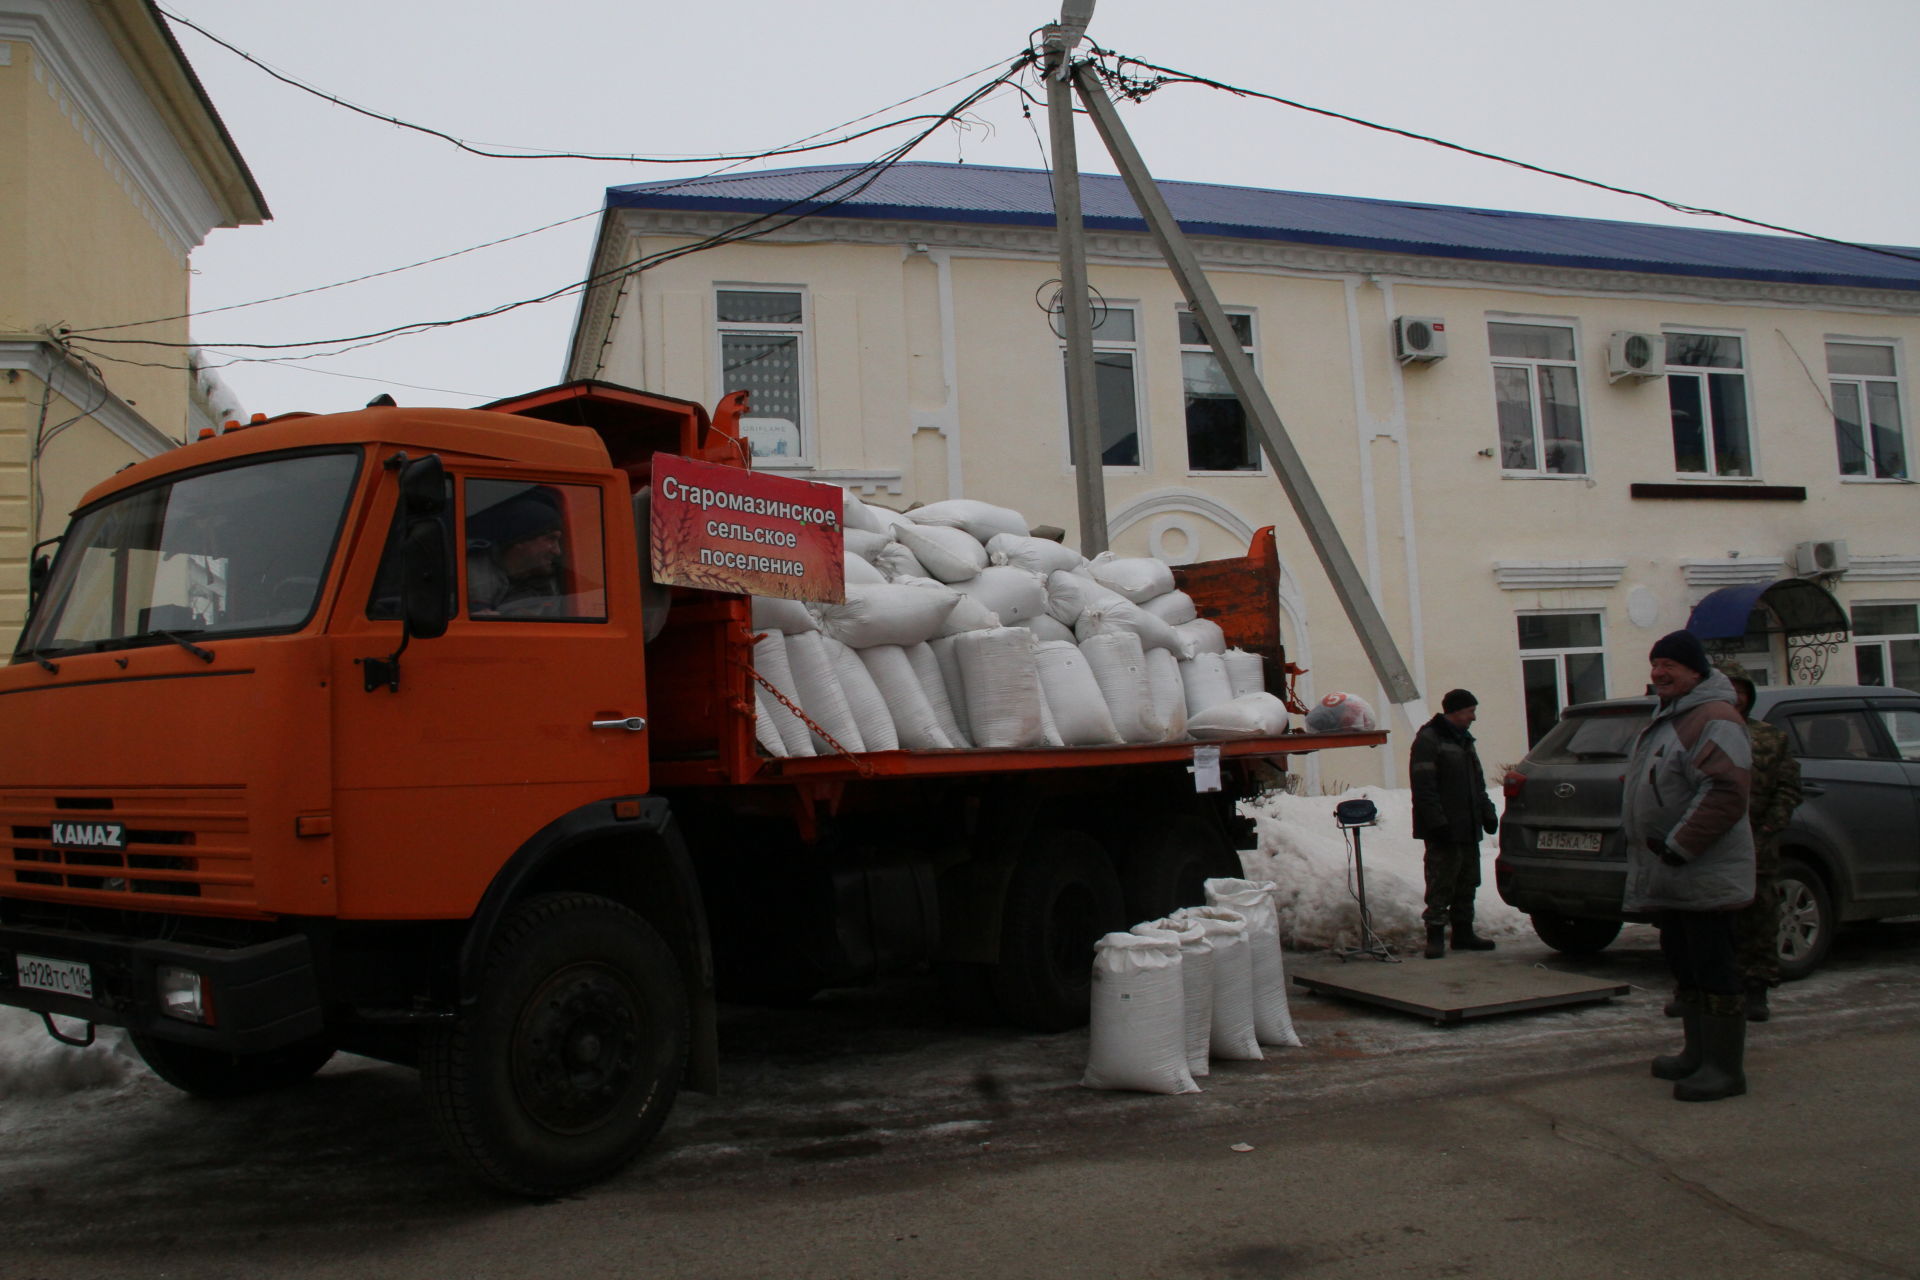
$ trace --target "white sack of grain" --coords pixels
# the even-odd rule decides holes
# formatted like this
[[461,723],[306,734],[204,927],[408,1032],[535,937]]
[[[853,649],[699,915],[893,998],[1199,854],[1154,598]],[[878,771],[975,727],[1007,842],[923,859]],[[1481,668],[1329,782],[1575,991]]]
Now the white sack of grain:
[[[1046,693],[1044,681],[1041,681],[1038,688],[1038,703],[1041,722],[1041,742],[1044,746],[1057,748],[1066,746],[1054,717]],[[1036,650],[1036,673],[1038,655]]]
[[1077,639],[1071,629],[1044,612],[1035,617],[1015,622],[1011,625],[1023,626],[1034,632],[1037,642],[1063,642],[1071,644],[1077,643]]
[[1223,655],[1230,685],[1235,696],[1266,690],[1264,659],[1259,654],[1235,648],[1227,650]]
[[1025,516],[1011,509],[971,499],[950,499],[915,508],[906,514],[918,525],[962,529],[983,545],[999,532],[1027,537],[1029,529]]
[[956,647],[958,635],[935,638],[927,644],[936,660],[942,684],[946,690],[950,708],[964,743],[970,746],[976,744],[969,719],[964,683]]
[[[865,667],[891,715],[899,745],[906,748],[924,750],[945,749],[958,745],[948,736],[915,671],[906,648],[896,645],[881,645],[854,651]],[[933,678],[938,683],[937,664]]]
[[1047,603],[1047,589],[1044,579],[1026,570],[1009,566],[988,566],[973,578],[950,583],[951,588],[977,601],[997,617],[1002,626],[1011,626],[1044,614]]
[[755,700],[755,741],[772,757],[785,757],[789,753],[774,723],[768,707],[768,700],[763,689],[756,685],[754,690]]
[[1250,947],[1256,1036],[1261,1045],[1298,1047],[1302,1044],[1290,1017],[1277,914],[1273,901],[1274,883],[1239,879],[1209,879],[1205,883],[1209,907],[1223,907],[1240,913],[1247,922],[1247,940]]
[[1213,974],[1213,945],[1197,922],[1172,918],[1135,925],[1130,931],[1143,936],[1172,936],[1180,947],[1186,1055],[1189,1073],[1197,1079],[1209,1075]]
[[1218,653],[1202,652],[1179,664],[1181,676],[1186,693],[1186,702],[1190,718],[1232,700],[1233,694],[1222,655]]
[[1070,642],[1041,642],[1036,649],[1036,659],[1041,681],[1054,722],[1064,744],[1072,746],[1112,745],[1122,741],[1093,671],[1078,646]]
[[984,545],[963,530],[941,526],[923,526],[917,524],[897,527],[895,536],[914,556],[932,578],[949,583],[974,577],[987,566],[987,555]]
[[846,490],[843,494],[843,512],[842,523],[844,530],[850,532],[856,530],[877,534],[891,535],[891,524],[879,510],[868,507],[856,494]]
[[[774,630],[755,636],[752,666],[790,701],[799,706],[801,699],[788,657],[786,635]],[[794,712],[774,697],[766,696],[767,712],[786,749],[780,754],[788,756],[814,756],[810,731]]]
[[1043,578],[1053,572],[1071,570],[1085,564],[1087,559],[1078,551],[1053,540],[999,532],[985,542],[991,564],[1022,568],[1040,574]]
[[880,551],[893,542],[891,533],[877,533],[865,530],[850,528],[844,531],[844,545],[846,550],[880,568],[877,557]]
[[1186,1060],[1181,946],[1175,936],[1110,933],[1096,942],[1092,978],[1088,1065],[1081,1084],[1095,1089],[1121,1089],[1166,1094],[1199,1093]]
[[886,583],[886,577],[877,567],[849,550],[844,553],[844,581],[847,586]]
[[1167,726],[1156,714],[1152,698],[1151,682],[1139,637],[1131,632],[1120,631],[1091,637],[1078,646],[1096,680],[1117,731],[1125,743],[1144,743],[1161,741]]
[[1166,649],[1154,649],[1145,653],[1150,683],[1151,696],[1156,716],[1165,723],[1164,738],[1170,742],[1186,737],[1188,717],[1184,686],[1179,673],[1179,661]]
[[1227,1061],[1260,1060],[1264,1057],[1257,1037],[1254,1016],[1251,951],[1248,944],[1246,919],[1230,908],[1190,907],[1173,913],[1168,919],[1200,926],[1213,948],[1213,1000],[1210,1029],[1210,1054],[1213,1059]]
[[1047,613],[1064,625],[1071,627],[1077,623],[1085,609],[1091,606],[1125,599],[1077,571],[1054,571],[1047,578],[1048,598]]
[[818,629],[817,619],[806,604],[798,600],[780,597],[751,597],[751,625],[754,632],[775,631],[791,634]]
[[857,650],[876,645],[908,645],[920,643],[939,633],[962,598],[950,589],[931,583],[925,586],[894,583],[848,585],[843,602],[815,604],[813,612],[823,633]]
[[[827,638],[815,632],[787,636],[787,654],[799,696],[799,706],[846,751],[858,752],[866,748],[837,674]],[[815,746],[819,753],[833,753],[834,744],[818,739]]]
[[1076,637],[1083,641],[1093,636],[1119,631],[1129,632],[1138,636],[1144,649],[1167,649],[1177,658],[1187,657],[1187,651],[1179,635],[1172,627],[1133,603],[1120,597],[1088,606],[1081,613],[1074,626]]
[[968,724],[974,744],[983,748],[1019,748],[1037,745],[1042,739],[1039,682],[1032,633],[1024,628],[999,628],[965,633],[953,639],[965,692]]
[[1187,735],[1200,740],[1226,740],[1244,738],[1277,736],[1287,732],[1289,720],[1285,704],[1277,696],[1264,692],[1240,695],[1188,716]]
[[1219,624],[1209,618],[1196,620],[1178,625],[1174,628],[1190,651],[1195,654],[1204,653],[1223,654],[1228,647],[1224,633]]
[[1140,603],[1142,608],[1172,626],[1177,627],[1193,621],[1198,617],[1197,608],[1190,595],[1180,590],[1175,590]]
[[1096,582],[1138,604],[1176,590],[1171,567],[1163,561],[1149,557],[1119,557],[1108,551],[1089,560],[1087,568]]
[[918,644],[907,648],[905,652],[919,686],[934,715],[942,734],[953,748],[965,748],[971,745],[956,716],[939,661],[930,644]]
[[826,643],[850,710],[857,726],[866,751],[896,751],[900,745],[889,705],[855,650],[836,640],[827,637]]
[[928,578],[925,568],[909,549],[892,538],[872,559],[875,564],[890,581],[908,578]]

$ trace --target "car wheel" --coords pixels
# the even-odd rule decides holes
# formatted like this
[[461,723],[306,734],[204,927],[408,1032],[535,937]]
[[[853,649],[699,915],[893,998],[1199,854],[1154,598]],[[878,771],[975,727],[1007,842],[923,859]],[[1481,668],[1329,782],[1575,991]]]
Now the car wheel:
[[1615,920],[1536,914],[1529,917],[1536,934],[1551,948],[1567,955],[1588,955],[1597,953],[1607,947],[1621,932],[1622,922]]
[[1794,859],[1783,859],[1776,880],[1779,903],[1777,949],[1779,973],[1782,980],[1793,981],[1806,977],[1823,962],[1830,947],[1836,923],[1830,895],[1820,877],[1805,864]]

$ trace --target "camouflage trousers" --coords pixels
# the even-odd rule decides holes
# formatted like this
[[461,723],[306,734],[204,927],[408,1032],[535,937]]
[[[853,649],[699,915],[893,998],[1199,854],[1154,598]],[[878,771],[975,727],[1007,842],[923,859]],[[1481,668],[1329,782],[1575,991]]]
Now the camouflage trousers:
[[1744,979],[1778,986],[1778,939],[1780,900],[1776,881],[1779,861],[1776,837],[1756,834],[1756,880],[1754,901],[1736,915],[1734,924],[1735,944],[1738,964]]

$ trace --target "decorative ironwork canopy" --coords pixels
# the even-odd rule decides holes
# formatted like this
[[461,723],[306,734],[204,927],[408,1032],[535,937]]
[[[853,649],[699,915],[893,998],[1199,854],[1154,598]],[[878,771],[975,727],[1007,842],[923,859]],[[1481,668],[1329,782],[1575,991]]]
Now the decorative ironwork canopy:
[[1767,641],[1776,634],[1783,638],[1787,684],[1818,684],[1836,648],[1850,636],[1848,614],[1830,592],[1811,579],[1791,578],[1767,583],[1751,583],[1719,588],[1700,600],[1693,608],[1686,627],[1713,651],[1731,653],[1742,650],[1748,637]]

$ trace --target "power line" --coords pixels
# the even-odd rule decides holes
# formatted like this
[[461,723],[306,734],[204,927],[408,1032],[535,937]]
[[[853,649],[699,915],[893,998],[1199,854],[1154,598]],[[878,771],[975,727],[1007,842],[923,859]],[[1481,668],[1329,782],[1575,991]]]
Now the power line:
[[[1918,263],[1920,255],[1818,234],[1721,211],[1670,200],[1660,196],[1575,175],[1411,131],[1152,63],[1094,45],[1095,58],[1087,62],[1115,93],[1138,102],[1168,84],[1191,83],[1247,98],[1255,98],[1480,158],[1499,162],[1519,169],[1650,202],[1685,215],[1716,218],[1814,241]],[[1130,76],[1125,70],[1130,66],[1154,73],[1152,77]]]

